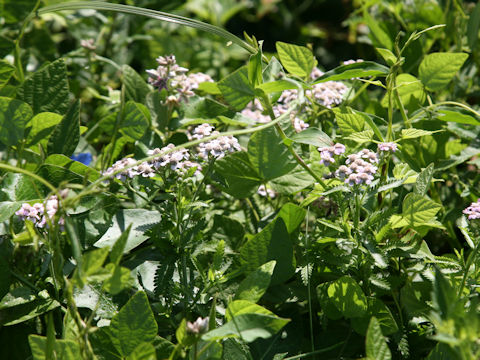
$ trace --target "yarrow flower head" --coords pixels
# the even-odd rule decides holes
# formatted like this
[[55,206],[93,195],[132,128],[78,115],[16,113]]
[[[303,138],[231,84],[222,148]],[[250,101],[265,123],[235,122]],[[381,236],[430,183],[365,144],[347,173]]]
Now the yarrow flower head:
[[168,91],[168,95],[165,102],[172,105],[177,105],[183,101],[188,101],[188,98],[194,95],[193,90],[198,88],[200,83],[205,82],[213,82],[212,78],[209,75],[201,73],[194,73],[187,75],[188,69],[180,66],[176,63],[176,59],[174,55],[170,55],[166,56],[161,56],[156,59],[159,65],[156,69],[145,70],[149,76],[148,81],[149,83],[160,91],[164,89]]
[[332,146],[324,147],[317,148],[320,153],[321,159],[320,163],[326,166],[328,166],[333,163],[335,163],[334,155],[340,155],[344,153],[345,151],[345,147],[343,144],[337,143]]
[[397,144],[394,142],[386,142],[384,143],[379,143],[378,146],[378,151],[381,152],[396,152],[398,148]]
[[471,203],[467,208],[463,210],[463,214],[468,215],[468,219],[471,220],[480,219],[480,198],[475,202]]
[[[14,213],[19,216],[22,221],[28,220],[34,223],[37,228],[43,228],[48,225],[48,221],[53,222],[59,206],[57,195],[53,195],[47,199],[45,205],[41,203],[35,203],[31,205],[27,203],[23,203],[20,209]],[[65,222],[63,218],[59,218],[58,223],[62,229]]]
[[368,185],[372,183],[374,176],[378,169],[376,165],[378,162],[377,154],[368,149],[363,149],[356,154],[348,155],[344,165],[342,165],[335,171],[335,176],[341,179],[350,186],[366,184]]

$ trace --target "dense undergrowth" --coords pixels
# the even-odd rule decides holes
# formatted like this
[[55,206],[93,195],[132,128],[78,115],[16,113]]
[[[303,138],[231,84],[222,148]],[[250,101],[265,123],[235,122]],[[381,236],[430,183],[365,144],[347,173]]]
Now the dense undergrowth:
[[[366,58],[350,60],[329,51],[326,43],[259,42],[247,27],[243,40],[223,28],[230,22],[237,27],[239,18],[260,24],[275,12],[298,15],[289,2],[256,4],[256,18],[249,13],[250,1],[139,2],[127,5],[106,2],[0,1],[0,259],[0,357],[7,359],[385,359],[478,359],[480,355],[479,275],[480,217],[480,119],[478,96],[480,5],[457,1],[353,1],[342,33]],[[301,28],[303,38],[325,39],[328,33],[312,20]],[[327,68],[322,61],[339,65]]]

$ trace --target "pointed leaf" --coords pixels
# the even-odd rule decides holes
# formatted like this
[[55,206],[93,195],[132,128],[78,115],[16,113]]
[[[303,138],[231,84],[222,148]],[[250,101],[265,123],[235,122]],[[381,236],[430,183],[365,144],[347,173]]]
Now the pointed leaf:
[[313,55],[311,50],[305,47],[286,43],[282,42],[277,42],[276,47],[280,60],[285,69],[291,74],[304,78],[309,77],[311,72],[313,68],[316,64],[316,61]]
[[419,78],[428,90],[433,91],[437,91],[446,87],[460,69],[468,57],[468,54],[464,53],[447,53],[437,52],[425,56],[419,67]]
[[48,154],[63,154],[70,157],[74,152],[80,139],[80,101],[76,100],[70,107],[60,123],[55,128],[48,142],[47,149]]
[[275,267],[276,261],[271,261],[266,263],[261,266],[256,270],[249,274],[247,276],[240,284],[236,292],[234,300],[247,300],[255,303],[260,300],[260,299],[267,290],[270,284],[271,278]]
[[375,317],[372,317],[368,329],[366,339],[366,355],[369,360],[391,360],[391,353],[385,340],[382,334],[379,322]]
[[19,140],[23,138],[26,125],[33,115],[32,110],[29,105],[22,101],[4,97],[0,97],[0,142],[7,146],[13,146],[17,144]]

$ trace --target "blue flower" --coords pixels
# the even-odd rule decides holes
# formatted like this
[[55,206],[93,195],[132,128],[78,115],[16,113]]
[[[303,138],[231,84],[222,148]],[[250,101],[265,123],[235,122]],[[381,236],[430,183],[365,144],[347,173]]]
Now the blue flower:
[[93,158],[92,157],[91,153],[87,152],[85,153],[83,153],[75,154],[70,157],[71,159],[82,163],[88,166],[92,161]]

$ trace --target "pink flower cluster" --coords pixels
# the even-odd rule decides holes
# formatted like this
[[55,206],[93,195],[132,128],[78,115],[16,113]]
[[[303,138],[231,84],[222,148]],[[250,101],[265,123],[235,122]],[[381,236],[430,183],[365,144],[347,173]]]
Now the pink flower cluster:
[[346,165],[342,165],[336,170],[335,175],[339,178],[345,181],[345,183],[351,186],[356,185],[371,184],[378,169],[374,164],[378,164],[378,159],[377,154],[368,149],[363,149],[356,154],[352,154],[348,156],[346,162],[345,160]]
[[378,146],[378,151],[381,152],[396,152],[398,149],[398,147],[396,143],[394,142],[386,142],[382,143],[379,143]]
[[182,101],[187,101],[189,97],[194,95],[193,90],[198,88],[199,84],[203,82],[213,82],[212,78],[209,75],[201,73],[194,73],[187,75],[188,69],[180,66],[176,63],[176,59],[174,55],[167,56],[161,56],[156,59],[159,66],[155,69],[151,69],[146,71],[149,76],[148,81],[151,85],[160,90],[166,89],[170,93],[165,102],[176,105]]
[[480,219],[480,197],[477,201],[472,203],[465,209],[463,211],[464,214],[467,215],[469,220]]
[[[53,222],[59,206],[57,196],[53,195],[47,199],[45,205],[42,203],[35,203],[31,205],[27,203],[23,203],[20,209],[14,213],[18,216],[24,221],[28,220],[33,222],[37,228],[43,228],[48,225],[49,221]],[[64,220],[65,219],[61,218],[57,221],[60,226],[64,226]]]
[[320,163],[324,165],[324,166],[328,166],[333,163],[335,163],[334,155],[340,155],[344,153],[345,153],[345,147],[343,144],[337,143],[335,145],[327,147],[321,147],[317,149],[320,153],[321,159]]

